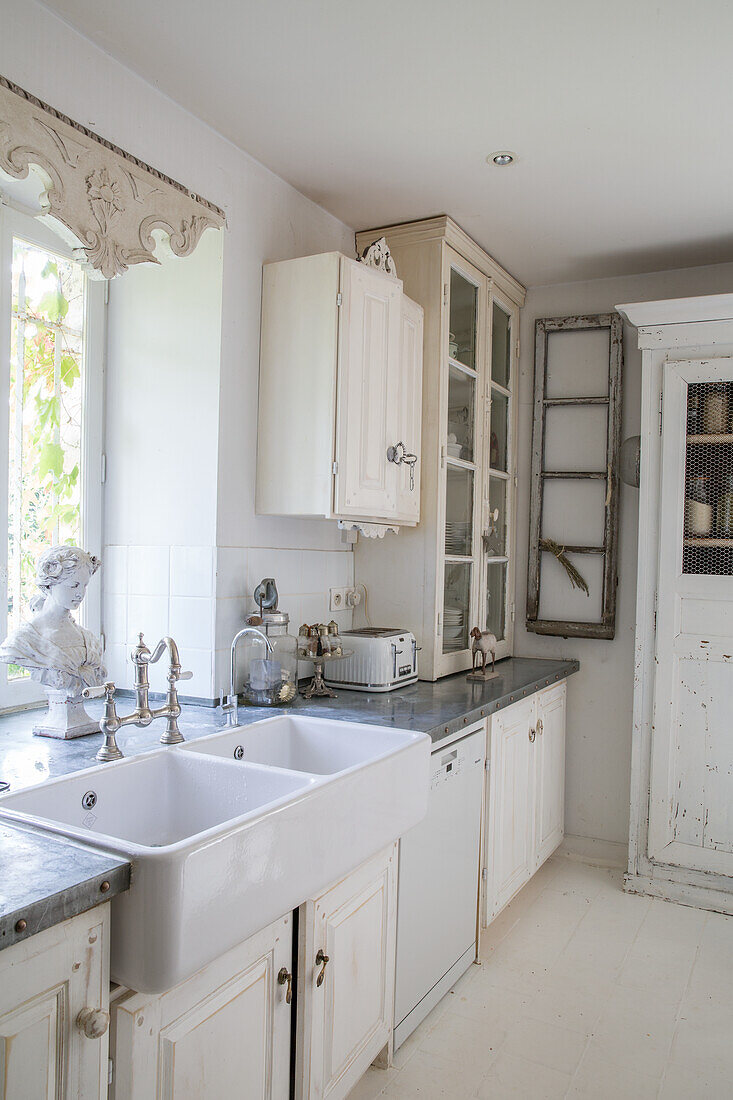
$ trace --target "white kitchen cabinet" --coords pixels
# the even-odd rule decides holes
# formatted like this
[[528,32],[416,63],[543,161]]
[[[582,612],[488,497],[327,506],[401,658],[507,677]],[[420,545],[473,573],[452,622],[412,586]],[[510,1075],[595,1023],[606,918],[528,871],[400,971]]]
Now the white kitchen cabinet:
[[534,860],[533,871],[539,868],[559,845],[564,835],[565,740],[566,720],[566,683],[555,686],[537,695],[537,712],[535,750],[535,799]]
[[[405,302],[400,279],[335,252],[264,265],[263,282],[256,503],[257,513],[327,517],[349,522],[416,524],[419,518],[420,422],[414,411],[420,408],[422,377],[422,310],[415,303]],[[406,464],[389,461],[387,450],[401,442],[408,453],[416,456],[411,482]]]
[[106,1097],[108,1060],[109,938],[109,906],[105,904],[42,932],[1,952],[2,978],[0,985],[0,1097],[4,1100],[58,1100],[62,1097],[92,1099]]
[[111,1094],[117,1100],[195,1100],[205,1097],[239,1097],[243,1100],[287,1100],[289,1093],[291,1006],[287,999],[288,979],[279,980],[280,974],[292,974],[292,919],[287,915],[228,952],[184,982],[161,996],[130,993],[112,1004],[114,1061]]
[[566,703],[566,684],[562,682],[495,713],[490,722],[483,871],[484,896],[482,900],[483,924],[487,925],[519,891],[563,840]]
[[346,1096],[381,1051],[390,1043],[393,1019],[396,925],[396,878],[397,848],[395,844],[301,908],[299,939],[298,1044],[296,1071],[296,1097],[300,1100],[340,1099]]
[[637,328],[642,357],[642,419],[633,737],[628,890],[733,914],[733,761],[730,712],[733,690],[733,294],[621,306],[617,307]]
[[415,634],[420,648],[419,676],[430,680],[471,667],[470,629],[478,625],[497,634],[499,658],[511,654],[513,631],[513,592],[516,392],[519,308],[524,302],[524,289],[448,217],[357,233],[358,250],[385,236],[405,289],[423,308],[422,472],[419,526],[402,530],[398,540],[360,540],[355,549],[355,577],[368,588],[370,609],[375,620],[393,622]]

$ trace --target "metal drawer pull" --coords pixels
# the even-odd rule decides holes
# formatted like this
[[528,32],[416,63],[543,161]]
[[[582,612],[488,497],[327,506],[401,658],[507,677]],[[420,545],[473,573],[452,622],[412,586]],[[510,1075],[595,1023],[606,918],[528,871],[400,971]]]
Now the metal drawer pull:
[[538,719],[537,725],[536,729],[540,736],[543,734],[543,723],[542,719]]
[[326,967],[331,958],[322,951],[320,948],[315,959],[316,966],[321,966],[321,969],[318,975],[316,982],[317,987],[320,987],[324,983]]
[[80,1010],[76,1018],[76,1026],[87,1038],[94,1039],[102,1037],[106,1032],[108,1028],[110,1020],[110,1014],[105,1010],[86,1007]]
[[536,738],[536,731],[534,728],[530,728],[528,736],[531,743],[534,743]]
[[282,967],[279,971],[277,980],[279,985],[283,985],[287,983],[287,987],[285,999],[287,1005],[291,1004],[292,998],[292,974],[286,967]]

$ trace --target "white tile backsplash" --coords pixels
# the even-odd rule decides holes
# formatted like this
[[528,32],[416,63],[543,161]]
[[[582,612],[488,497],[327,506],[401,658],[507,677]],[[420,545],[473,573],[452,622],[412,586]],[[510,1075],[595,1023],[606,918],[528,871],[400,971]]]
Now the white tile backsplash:
[[210,597],[214,595],[214,548],[205,546],[188,547],[184,546],[172,546],[170,550],[170,596],[199,597]]
[[128,546],[110,545],[105,547],[102,557],[101,575],[102,579],[103,591],[116,594],[127,594],[127,576]]
[[247,557],[248,553],[246,548],[220,547],[216,551],[216,562],[215,595],[219,598],[243,597],[248,595]]
[[128,551],[128,594],[158,596],[168,596],[170,589],[170,546],[129,546]]
[[[333,614],[329,610],[329,588],[351,585],[354,577],[353,552],[288,549],[279,547],[131,546],[112,545],[105,547],[103,558],[103,618],[108,656],[121,686],[132,686],[132,668],[128,655],[141,630],[151,648],[159,638],[169,633],[179,644],[183,665],[195,672],[194,679],[186,684],[181,694],[204,699],[215,697],[228,688],[229,648],[233,637],[254,610],[253,589],[264,577],[275,576],[280,596],[280,607],[290,615],[290,632],[296,635],[301,622],[329,621],[333,616],[343,630],[352,624],[351,610]],[[165,689],[165,657],[150,670],[153,690]]]
[[212,649],[213,628],[214,600],[209,597],[179,596],[170,596],[169,627],[170,633],[182,650],[185,648]]
[[167,595],[155,596],[153,595],[128,595],[127,610],[127,636],[125,640],[126,644],[135,646],[139,633],[143,632],[146,642],[152,649],[159,639],[169,634],[169,599]]

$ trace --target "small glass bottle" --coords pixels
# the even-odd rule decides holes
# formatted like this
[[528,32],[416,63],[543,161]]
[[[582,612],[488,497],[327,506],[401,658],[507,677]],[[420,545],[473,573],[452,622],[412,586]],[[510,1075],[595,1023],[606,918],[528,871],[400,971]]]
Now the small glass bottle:
[[331,652],[338,656],[342,655],[342,643],[339,634],[338,624],[333,620],[331,620],[328,625],[328,629]]
[[329,630],[327,625],[319,623],[318,630],[321,646],[321,652],[328,655],[331,651],[331,646],[329,638]]
[[729,473],[725,479],[722,493],[718,500],[716,507],[716,527],[718,536],[722,538],[733,538],[733,473]]

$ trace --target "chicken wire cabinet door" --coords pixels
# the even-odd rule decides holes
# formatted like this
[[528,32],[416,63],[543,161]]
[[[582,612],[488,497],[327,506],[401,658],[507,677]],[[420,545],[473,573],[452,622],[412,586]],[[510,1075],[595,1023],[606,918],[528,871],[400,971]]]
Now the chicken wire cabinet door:
[[[104,906],[34,936],[3,951],[0,957],[0,1097],[4,1100],[58,1100],[62,1097],[92,1099],[106,1097],[109,1031],[106,1018],[109,996],[109,905]],[[84,1008],[99,1010],[93,1036],[88,1038],[76,1020]]]
[[318,898],[300,909],[298,1060],[296,1068],[296,1098],[343,1100],[390,1040],[393,1021],[396,933],[396,870],[397,848],[395,844],[370,860]]
[[733,358],[667,363],[663,371],[662,462],[655,656],[654,714],[652,732],[648,855],[657,862],[733,876],[733,741],[731,737],[731,708],[733,704]]

